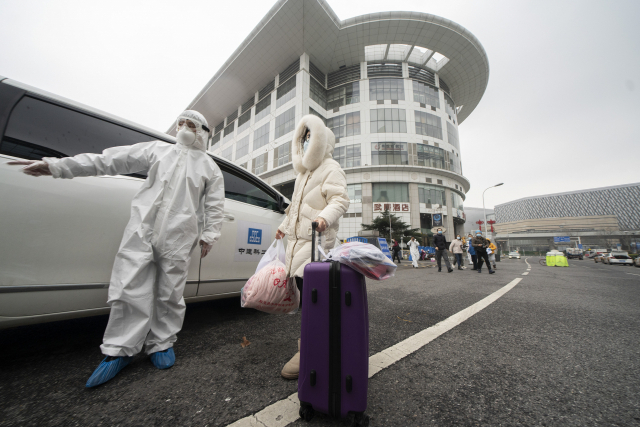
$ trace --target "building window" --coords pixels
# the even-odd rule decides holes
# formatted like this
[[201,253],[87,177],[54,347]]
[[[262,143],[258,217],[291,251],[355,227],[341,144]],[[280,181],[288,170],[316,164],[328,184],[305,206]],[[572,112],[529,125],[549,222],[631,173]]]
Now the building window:
[[211,146],[212,149],[220,140],[221,136],[221,132],[218,133],[212,137]]
[[371,122],[370,127],[371,133],[407,133],[406,118],[406,113],[404,109],[384,108],[386,109],[374,109],[370,110],[371,118]]
[[313,108],[309,107],[309,113],[318,117],[322,120],[325,126],[327,125],[327,119],[321,114],[315,110]]
[[446,206],[446,202],[445,191],[442,187],[434,186],[435,185],[418,184],[419,202],[432,205],[437,204],[442,206]]
[[255,123],[256,123],[263,118],[270,114],[271,110],[271,96],[266,97],[256,104],[255,115]]
[[448,115],[455,121],[456,115],[456,109],[455,104],[450,96],[446,93],[444,93],[445,105],[445,110]]
[[384,203],[388,202],[395,203],[410,203],[409,199],[408,184],[404,183],[373,183],[372,186],[373,197],[372,198],[374,203]]
[[327,109],[331,109],[338,108],[342,106],[360,102],[360,81],[350,83],[331,89],[327,92]]
[[268,153],[264,153],[264,154],[257,157],[253,159],[253,167],[252,172],[256,175],[258,175],[267,171]]
[[347,185],[347,192],[351,203],[362,203],[362,184],[351,184]]
[[451,193],[452,207],[459,210],[464,210],[463,203],[463,199],[458,193],[452,192]]
[[270,122],[268,122],[259,128],[254,132],[253,145],[253,151],[268,144],[269,142],[269,134]]
[[322,108],[327,109],[327,97],[325,88],[313,78],[310,78],[310,98],[314,100],[317,104],[321,106]]
[[235,156],[236,160],[248,154],[249,150],[249,135],[247,135],[247,136],[243,138],[236,143],[236,149]]
[[416,133],[419,134],[429,136],[443,140],[442,130],[442,126],[440,117],[426,112],[422,112],[415,110],[415,117]]
[[274,168],[280,166],[284,165],[291,162],[291,142],[283,144],[278,147],[274,150]]
[[230,146],[222,151],[221,156],[227,160],[232,161],[233,149],[233,145]]
[[439,95],[438,89],[426,84],[417,81],[413,81],[413,98],[414,102],[420,102],[418,103],[429,105],[436,108],[440,108]]
[[276,139],[294,130],[295,126],[295,106],[276,117],[275,126],[275,139]]
[[251,112],[251,110],[250,110],[240,116],[238,120],[238,128],[237,133],[239,134],[250,126]]
[[342,168],[347,168],[356,167],[361,165],[361,148],[359,144],[354,144],[348,146],[336,147],[333,154],[333,158],[339,163]]
[[239,165],[239,166],[245,169],[247,169],[247,162],[245,162]]
[[401,142],[372,142],[371,149],[372,161],[372,165],[408,165],[408,158],[407,143]]
[[235,126],[235,121],[234,121],[224,129],[224,133],[223,142],[226,142],[232,139]]
[[405,100],[403,79],[369,79],[369,101],[378,100]]
[[296,78],[292,77],[287,81],[277,88],[277,92],[276,97],[277,101],[276,104],[276,108],[280,107],[295,97]]
[[451,123],[447,122],[447,128],[448,142],[459,150],[459,140],[458,131],[455,125]]
[[417,144],[417,155],[418,165],[423,166],[441,169],[446,169],[445,164],[445,151],[440,148],[426,145],[422,144]]
[[360,135],[361,131],[360,126],[360,111],[357,112],[349,113],[331,118],[327,120],[327,127],[332,130],[336,138],[338,138],[356,135]]

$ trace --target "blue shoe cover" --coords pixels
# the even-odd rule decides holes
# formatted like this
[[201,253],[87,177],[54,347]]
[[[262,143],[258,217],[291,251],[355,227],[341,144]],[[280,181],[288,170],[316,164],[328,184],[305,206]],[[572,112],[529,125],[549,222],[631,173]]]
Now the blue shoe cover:
[[169,368],[173,366],[175,362],[175,354],[173,348],[170,348],[166,350],[153,353],[150,356],[152,363],[159,369],[165,369]]
[[104,383],[115,377],[122,369],[130,363],[132,357],[118,357],[114,360],[107,362],[107,356],[100,364],[88,380],[85,387],[89,388],[94,387]]

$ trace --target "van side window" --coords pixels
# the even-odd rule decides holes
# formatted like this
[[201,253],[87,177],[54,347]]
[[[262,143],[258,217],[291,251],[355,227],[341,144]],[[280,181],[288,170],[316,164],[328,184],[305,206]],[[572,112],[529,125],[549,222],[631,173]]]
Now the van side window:
[[238,172],[221,168],[223,176],[225,189],[225,198],[234,200],[279,212],[278,202],[275,198],[244,178]]
[[6,131],[0,144],[0,153],[33,160],[39,160],[43,157],[59,157],[72,156],[82,153],[100,153],[107,148],[115,146],[131,145],[139,142],[152,141],[156,138],[94,117],[30,97],[25,96],[14,108],[8,123]]

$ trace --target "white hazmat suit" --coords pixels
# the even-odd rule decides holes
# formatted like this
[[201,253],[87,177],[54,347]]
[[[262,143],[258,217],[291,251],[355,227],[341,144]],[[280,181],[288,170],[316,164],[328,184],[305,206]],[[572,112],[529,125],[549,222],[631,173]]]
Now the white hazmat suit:
[[419,251],[418,247],[419,245],[417,241],[415,240],[410,240],[407,244],[409,247],[412,260],[413,267],[418,267]]
[[184,319],[185,307],[183,296],[191,254],[200,239],[207,249],[219,238],[224,208],[224,186],[222,172],[205,150],[208,134],[206,119],[199,112],[188,110],[181,114],[178,121],[190,120],[189,127],[185,124],[178,129],[177,144],[155,141],[106,149],[102,154],[82,154],[66,158],[43,158],[54,178],[144,173],[148,177],[133,199],[131,207],[131,216],[114,263],[108,296],[111,312],[101,348],[104,354],[110,356],[132,356],[140,352],[143,346],[148,354],[163,351],[173,346]]

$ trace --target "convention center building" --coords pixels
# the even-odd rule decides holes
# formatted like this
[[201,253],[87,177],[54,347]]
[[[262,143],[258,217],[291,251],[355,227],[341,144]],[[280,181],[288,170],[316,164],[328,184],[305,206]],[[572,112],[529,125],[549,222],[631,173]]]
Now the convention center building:
[[619,249],[637,252],[640,246],[640,183],[629,184],[529,197],[498,205],[494,209],[497,223],[495,225],[496,239],[505,251],[509,248],[530,251],[546,251],[553,248],[581,247],[585,250],[590,248]]
[[368,224],[383,211],[390,210],[413,228],[421,228],[424,233],[441,223],[448,239],[464,230],[464,201],[471,184],[463,174],[461,146],[457,128],[477,107],[487,87],[489,76],[489,64],[486,52],[476,37],[463,27],[447,19],[419,12],[389,12],[368,14],[341,21],[325,0],[280,0],[269,12],[187,107],[203,112],[213,130],[209,151],[252,172],[290,198],[296,176],[291,161],[293,130],[303,115],[312,114],[321,118],[336,136],[335,158],[345,170],[351,204],[340,225],[339,239],[357,236],[362,223]]

